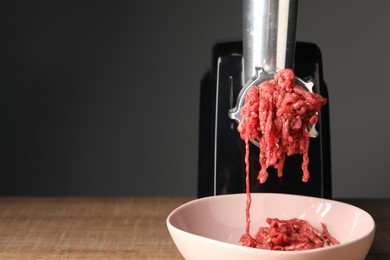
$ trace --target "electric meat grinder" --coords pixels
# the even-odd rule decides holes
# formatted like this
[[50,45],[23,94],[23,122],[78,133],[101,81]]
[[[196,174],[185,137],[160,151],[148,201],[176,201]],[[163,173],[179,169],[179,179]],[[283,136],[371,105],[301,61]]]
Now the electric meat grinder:
[[[234,109],[239,98],[239,94],[251,81],[256,74],[256,68],[272,73],[284,68],[293,68],[296,77],[304,81],[315,83],[311,90],[328,99],[327,89],[322,74],[322,63],[320,50],[314,43],[295,42],[295,35],[297,20],[298,0],[243,0],[243,41],[218,43],[214,46],[211,69],[203,78],[201,82],[199,145],[198,182],[198,197],[245,192],[245,145],[237,130],[237,122],[228,117]],[[310,140],[309,156],[310,160],[309,164],[310,178],[307,183],[302,182],[301,155],[295,155],[286,157],[283,177],[278,177],[274,168],[268,168],[269,176],[267,181],[263,185],[258,182],[257,177],[260,167],[258,160],[259,154],[259,147],[254,143],[250,143],[250,159],[251,173],[250,188],[251,192],[270,192],[296,194],[327,198],[331,198],[331,176],[330,135],[328,104],[319,111],[319,121],[313,130],[318,133],[317,137]]]

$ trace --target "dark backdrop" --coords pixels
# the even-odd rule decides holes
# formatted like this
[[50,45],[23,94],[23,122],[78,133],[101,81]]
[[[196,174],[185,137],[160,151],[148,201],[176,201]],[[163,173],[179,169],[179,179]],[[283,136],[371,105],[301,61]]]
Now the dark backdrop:
[[[219,41],[238,40],[241,36],[241,1],[212,0],[188,1],[173,0],[161,1],[0,1],[0,146],[0,195],[151,195],[175,196],[196,194],[197,176],[197,156],[200,79],[210,66],[212,45]],[[390,39],[388,34],[390,1],[320,1],[300,0],[297,39],[316,43],[322,48],[324,59],[324,74],[329,87],[332,136],[332,149],[334,192],[335,197],[388,197],[389,167],[388,153],[390,128],[387,103],[390,90],[387,82]]]

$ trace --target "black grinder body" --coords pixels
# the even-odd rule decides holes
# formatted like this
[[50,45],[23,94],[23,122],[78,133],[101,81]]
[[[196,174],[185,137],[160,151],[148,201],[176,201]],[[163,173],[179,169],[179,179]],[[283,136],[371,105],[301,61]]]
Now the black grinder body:
[[[242,41],[216,44],[213,50],[212,69],[202,78],[201,86],[199,134],[198,197],[245,192],[245,145],[237,130],[237,123],[228,117],[228,110],[235,106],[238,94],[242,87]],[[273,167],[268,167],[269,177],[263,185],[258,182],[257,176],[260,169],[259,158],[259,147],[250,143],[250,192],[261,192],[295,194],[327,198],[331,198],[331,160],[330,147],[329,98],[328,103],[321,109],[317,126],[319,136],[310,140],[309,156],[310,160],[309,164],[310,178],[307,183],[302,182],[302,155],[295,155],[286,157],[282,178],[278,177],[276,171]],[[323,79],[321,53],[319,48],[315,44],[300,42],[296,42],[294,72],[296,76],[302,79],[310,76],[315,82],[313,91],[320,94],[324,97],[328,98],[327,88]]]

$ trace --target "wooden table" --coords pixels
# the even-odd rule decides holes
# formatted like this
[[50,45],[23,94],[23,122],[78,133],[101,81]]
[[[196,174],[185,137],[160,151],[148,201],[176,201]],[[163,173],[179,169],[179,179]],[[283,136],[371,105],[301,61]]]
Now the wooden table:
[[[50,198],[0,198],[0,259],[183,259],[170,238],[165,222],[167,216],[176,207],[192,199],[192,198],[72,198],[65,197]],[[390,259],[390,200],[348,200],[347,202],[358,206],[368,211],[375,218],[377,226],[377,234],[367,260]]]

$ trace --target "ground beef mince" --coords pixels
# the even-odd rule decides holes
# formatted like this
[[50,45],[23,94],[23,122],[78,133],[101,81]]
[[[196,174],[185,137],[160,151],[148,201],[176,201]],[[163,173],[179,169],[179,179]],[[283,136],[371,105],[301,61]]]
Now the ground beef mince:
[[310,135],[307,128],[318,122],[317,113],[327,101],[319,95],[303,89],[295,83],[295,76],[292,70],[285,69],[277,72],[273,79],[262,83],[249,89],[245,98],[245,103],[241,111],[242,120],[238,127],[241,138],[245,141],[246,187],[247,198],[245,211],[246,215],[246,229],[239,242],[244,246],[275,250],[300,250],[321,247],[339,243],[328,232],[326,226],[322,223],[323,233],[311,226],[307,221],[297,219],[283,220],[268,218],[269,227],[261,227],[253,238],[250,234],[250,216],[251,198],[249,180],[249,140],[255,140],[259,141],[260,151],[259,160],[261,167],[258,177],[259,183],[264,183],[268,176],[267,167],[272,166],[277,169],[279,178],[283,175],[283,168],[286,155],[303,154],[302,168],[303,172],[302,182],[308,182],[310,175],[308,168],[309,159],[308,154]]
[[[328,101],[318,94],[303,89],[295,83],[295,75],[291,69],[284,69],[277,72],[273,79],[262,83],[258,86],[255,86],[248,90],[245,100],[245,104],[241,110],[242,120],[238,127],[241,138],[246,141],[258,139],[260,150],[259,161],[261,165],[261,169],[258,175],[258,179],[262,184],[267,180],[268,174],[267,169],[270,165],[277,169],[278,176],[282,176],[285,157],[295,154],[302,154],[303,158],[302,167],[303,173],[302,182],[308,182],[310,175],[308,168],[309,159],[308,152],[310,139],[310,135],[308,131],[309,126],[318,123],[318,117],[317,113],[324,104]],[[247,154],[250,149],[246,149]]]
[[304,220],[295,218],[288,220],[280,220],[277,218],[267,218],[268,227],[260,227],[254,238],[243,235],[240,242],[245,246],[263,249],[286,251],[292,251],[312,249],[324,247],[339,244],[339,242],[329,234],[325,224],[321,223],[322,227],[322,232],[315,228],[308,222]]

